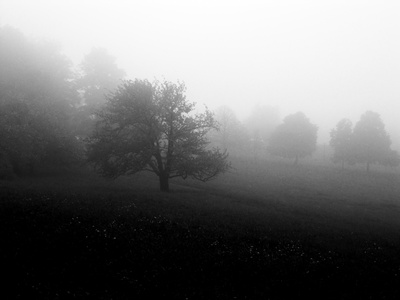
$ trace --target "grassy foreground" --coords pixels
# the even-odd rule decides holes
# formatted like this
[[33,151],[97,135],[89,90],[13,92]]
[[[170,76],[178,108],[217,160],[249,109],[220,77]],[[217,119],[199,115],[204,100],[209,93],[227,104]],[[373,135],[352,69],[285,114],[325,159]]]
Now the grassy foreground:
[[109,181],[85,172],[59,176],[20,179],[13,182],[0,182],[0,233],[3,241],[0,252],[1,269],[4,287],[10,291],[11,298],[42,299],[86,298],[101,299],[262,299],[291,299],[303,297],[323,299],[400,299],[400,175],[393,173],[367,173],[357,170],[342,170],[320,166],[301,165],[296,167],[278,162],[251,162],[238,160],[234,162],[235,169],[229,174],[207,184],[188,181],[173,181],[171,194],[157,192],[157,180],[149,174]]

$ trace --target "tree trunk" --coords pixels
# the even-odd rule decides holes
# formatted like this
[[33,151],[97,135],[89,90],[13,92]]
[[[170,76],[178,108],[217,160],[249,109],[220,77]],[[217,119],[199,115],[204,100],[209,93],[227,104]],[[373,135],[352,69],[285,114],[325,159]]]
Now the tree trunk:
[[160,190],[164,192],[169,192],[169,177],[168,175],[160,174],[159,176],[160,186]]

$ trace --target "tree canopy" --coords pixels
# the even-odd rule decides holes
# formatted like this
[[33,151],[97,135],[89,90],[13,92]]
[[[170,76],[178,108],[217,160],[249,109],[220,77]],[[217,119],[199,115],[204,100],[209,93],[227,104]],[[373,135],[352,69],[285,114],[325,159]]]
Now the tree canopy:
[[121,82],[121,81],[125,76],[125,71],[119,68],[116,63],[116,59],[103,48],[93,48],[90,53],[85,55],[80,66],[82,74],[78,81],[78,88],[83,91],[84,102],[87,107],[95,106],[96,108],[104,104],[106,101],[105,95],[114,90]]
[[126,81],[109,97],[105,107],[98,115],[99,119],[94,133],[89,140],[88,151],[88,161],[94,164],[97,170],[103,175],[109,177],[115,177],[132,174],[142,171],[149,171],[154,173],[159,177],[161,190],[169,191],[169,178],[180,177],[185,178],[190,177],[203,181],[207,181],[228,170],[230,165],[227,161],[227,153],[215,148],[209,150],[206,135],[210,129],[219,127],[212,114],[207,108],[204,113],[193,114],[195,104],[187,101],[185,94],[186,89],[183,83],[172,83],[167,81],[150,83],[149,81],[136,79],[135,81]]
[[398,166],[400,163],[400,158],[398,152],[391,149],[391,140],[389,136],[386,132],[384,124],[377,112],[367,111],[361,117],[352,130],[352,122],[347,119],[343,119],[337,124],[336,128],[331,131],[331,137],[330,144],[334,150],[333,162],[342,162],[342,168],[345,162],[352,163],[365,163],[368,172],[372,163],[378,163],[387,166]]
[[14,173],[20,174],[35,170],[36,166],[46,163],[66,163],[73,158],[76,148],[75,140],[71,132],[71,119],[73,112],[73,106],[78,100],[77,92],[74,87],[70,61],[63,55],[57,43],[37,40],[30,40],[17,30],[10,27],[1,27],[0,32],[0,151],[1,160],[6,161],[11,165]]
[[250,138],[250,142],[254,158],[257,158],[260,152],[264,153],[265,149],[269,142],[272,133],[281,121],[279,110],[277,107],[270,106],[257,104],[252,110],[249,117],[245,121],[245,125],[248,131]]
[[335,163],[340,162],[343,168],[345,162],[349,162],[353,160],[352,138],[353,134],[352,123],[349,119],[343,119],[339,121],[335,129],[332,130],[330,134],[331,138],[330,142],[330,146],[334,149],[334,153],[333,160]]
[[301,112],[300,112],[284,117],[283,123],[278,126],[273,132],[269,141],[268,149],[271,154],[287,158],[295,158],[295,163],[297,165],[298,159],[312,154],[316,150],[317,133],[318,127],[311,123],[307,117]]
[[85,55],[80,65],[80,77],[76,79],[76,84],[81,96],[81,103],[76,112],[74,121],[76,130],[76,135],[85,138],[93,131],[95,122],[95,113],[106,101],[106,95],[115,90],[118,86],[125,75],[125,71],[119,68],[116,63],[116,59],[103,48],[93,48],[89,53]]
[[219,107],[215,110],[215,118],[219,125],[219,130],[211,130],[209,135],[211,142],[217,145],[223,149],[223,150],[227,150],[230,154],[235,153],[235,154],[242,153],[248,143],[248,137],[246,129],[237,117],[235,113],[229,106],[224,105]]
[[367,167],[369,171],[370,164],[383,161],[389,156],[390,150],[391,140],[389,136],[386,132],[384,124],[377,112],[367,111],[362,115],[360,119],[356,124],[353,131],[353,148],[355,161],[359,163],[365,163]]

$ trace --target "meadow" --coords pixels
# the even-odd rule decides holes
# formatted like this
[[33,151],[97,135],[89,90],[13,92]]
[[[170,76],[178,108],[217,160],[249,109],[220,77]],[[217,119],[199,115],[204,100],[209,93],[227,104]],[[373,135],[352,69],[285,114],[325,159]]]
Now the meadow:
[[296,166],[284,161],[233,159],[233,170],[215,180],[205,183],[188,180],[172,180],[170,193],[159,192],[157,178],[151,174],[143,173],[114,180],[104,179],[86,169],[74,170],[9,181],[0,181],[0,233],[3,239],[0,254],[3,284],[13,298],[62,299],[66,298],[119,299],[169,298],[174,299],[291,299],[303,297],[323,299],[400,299],[400,175],[397,171],[373,170],[368,173],[361,168],[340,169],[329,164],[320,164],[307,161]]

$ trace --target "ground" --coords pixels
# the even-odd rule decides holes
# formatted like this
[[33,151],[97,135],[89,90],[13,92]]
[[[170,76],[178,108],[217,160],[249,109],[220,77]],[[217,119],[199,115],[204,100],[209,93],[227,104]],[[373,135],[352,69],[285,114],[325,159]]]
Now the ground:
[[88,171],[75,171],[67,174],[18,179],[0,182],[0,232],[4,241],[0,253],[4,284],[14,298],[31,298],[52,299],[63,298],[126,299],[170,298],[175,299],[290,299],[303,297],[323,299],[399,299],[400,295],[400,176],[397,172],[375,171],[368,174],[362,170],[352,169],[343,170],[331,166],[306,163],[296,166],[280,161],[250,161],[235,159],[232,172],[208,183],[178,180],[171,182],[172,193],[159,193],[155,176],[140,174],[111,181],[103,179]]

